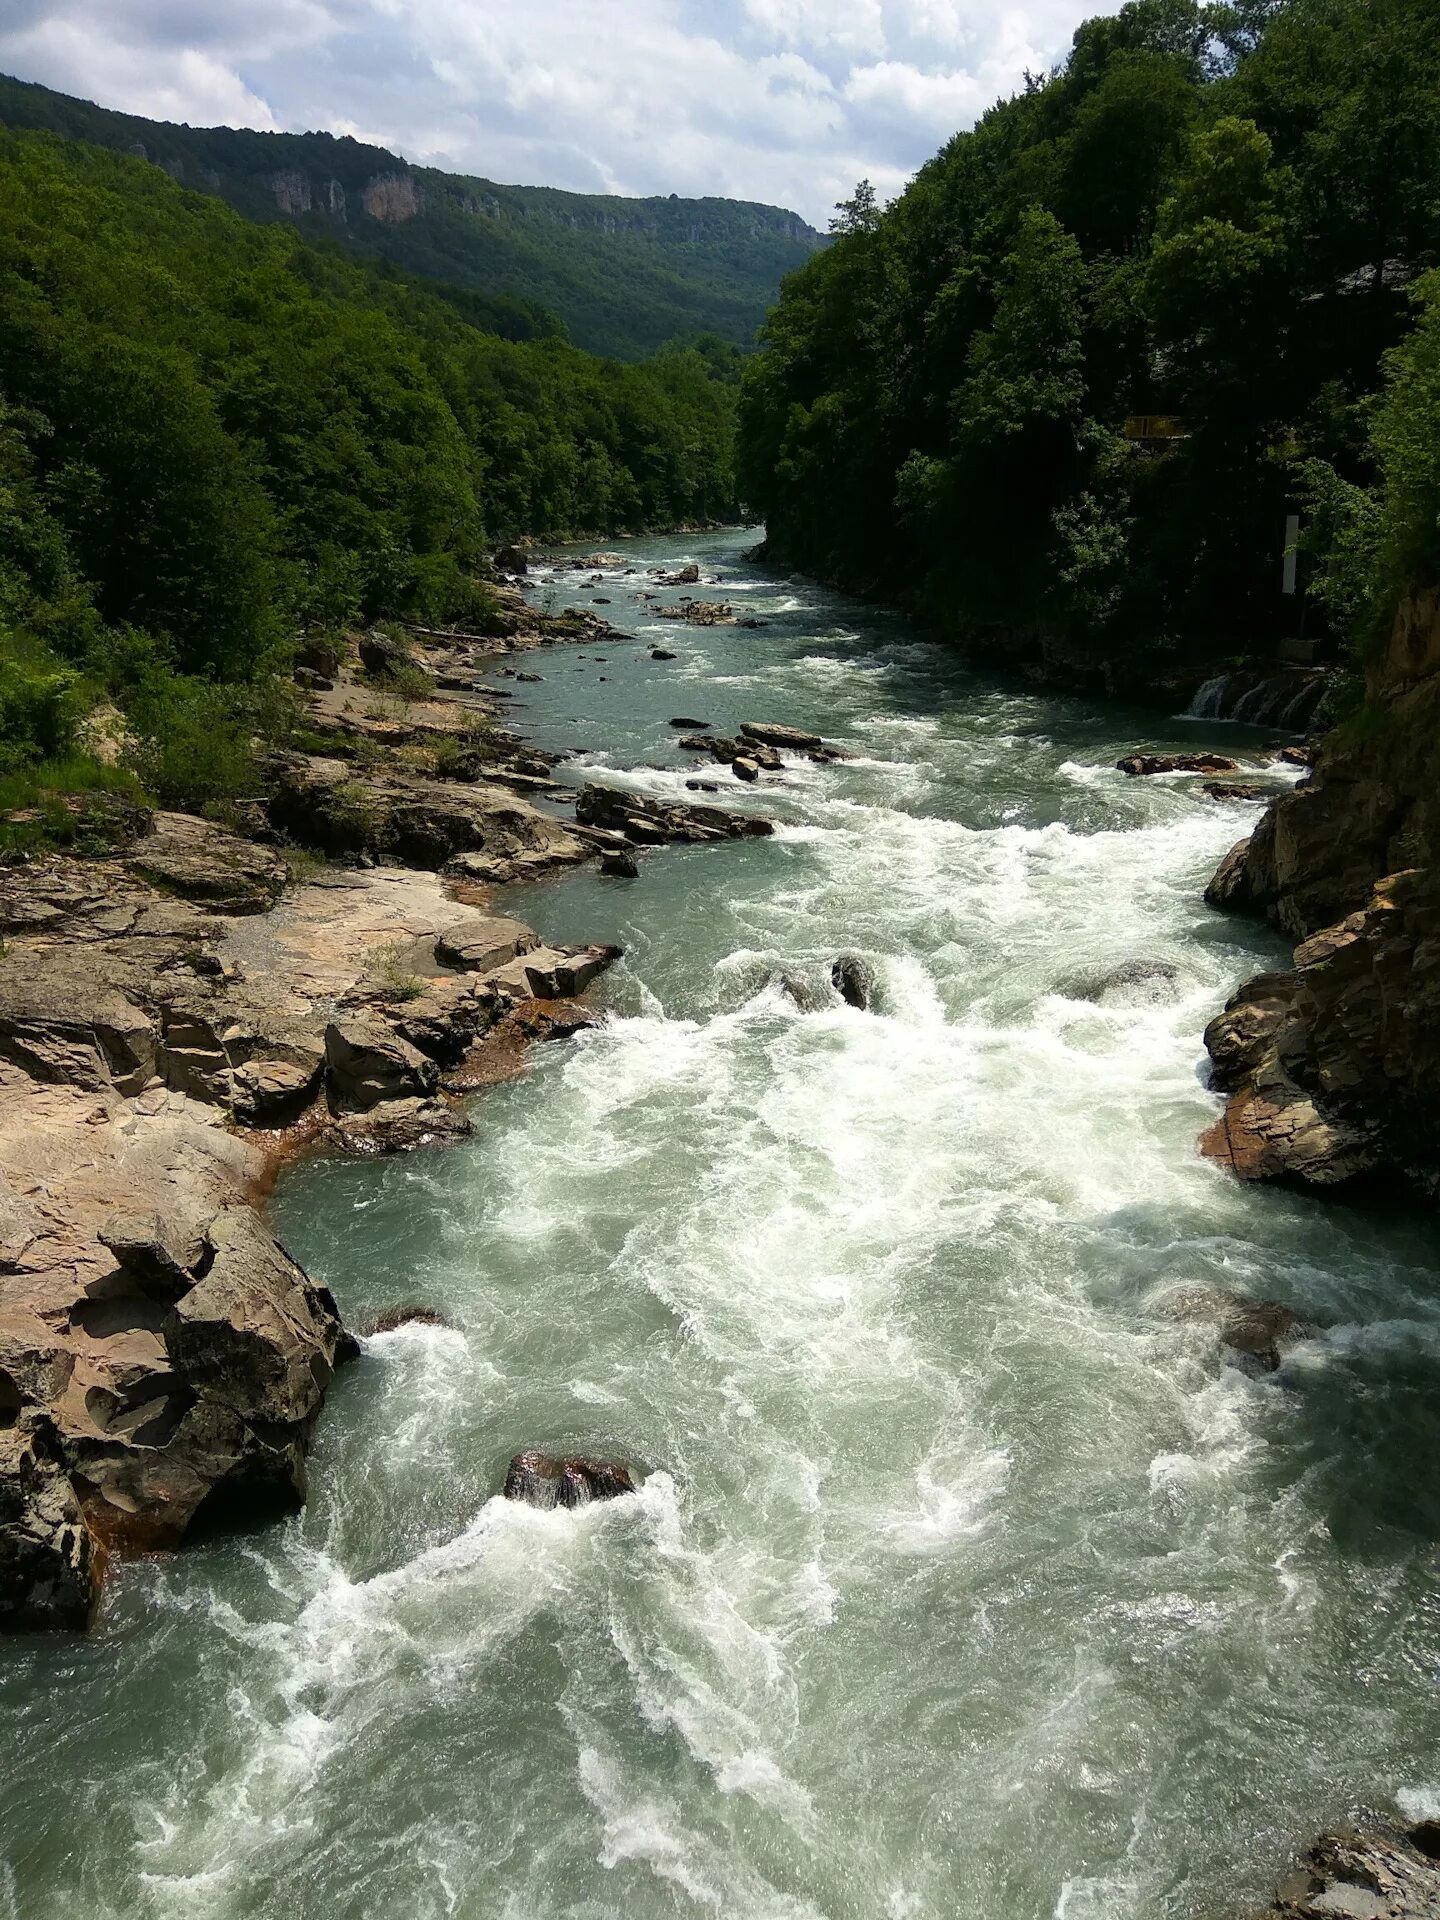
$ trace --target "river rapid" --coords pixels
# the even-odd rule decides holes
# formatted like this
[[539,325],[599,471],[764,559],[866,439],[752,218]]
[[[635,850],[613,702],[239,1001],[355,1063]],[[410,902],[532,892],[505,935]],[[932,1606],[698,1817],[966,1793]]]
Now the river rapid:
[[[627,580],[541,575],[536,595],[556,606],[604,598],[626,641],[525,657],[544,679],[513,688],[516,726],[539,744],[580,750],[566,770],[680,798],[697,773],[780,822],[775,839],[655,853],[632,883],[587,872],[499,897],[550,937],[623,942],[596,1030],[534,1051],[528,1076],[478,1098],[473,1143],[387,1162],[315,1163],[291,1174],[273,1203],[282,1236],[351,1315],[401,1299],[437,1305],[454,1323],[376,1336],[335,1385],[319,1428],[305,1513],[117,1574],[92,1640],[0,1648],[0,1915],[9,1920],[645,1919],[706,1914],[761,1920],[1225,1920],[1248,1914],[1312,1832],[1358,1811],[1437,1811],[1438,1250],[1422,1224],[1238,1186],[1194,1151],[1219,1102],[1205,1090],[1201,1030],[1234,986],[1282,952],[1269,934],[1206,909],[1203,882],[1257,810],[1206,802],[1192,782],[1125,780],[1112,763],[1137,746],[1245,744],[1243,732],[1096,707],[973,674],[890,618],[744,559],[752,534],[626,543],[628,565],[697,559],[760,630],[656,623]],[[811,724],[854,756],[833,767],[797,762],[750,792],[679,750],[669,718]],[[508,1455],[523,1446],[617,1454],[645,1469],[639,1497],[569,1515],[497,1501]],[[1299,1307],[1317,1328],[1267,1379],[1223,1363],[1212,1318],[1185,1316],[1197,1288],[1227,1289]],[[852,949],[874,965],[878,1006],[863,1014],[826,995],[832,957]]]

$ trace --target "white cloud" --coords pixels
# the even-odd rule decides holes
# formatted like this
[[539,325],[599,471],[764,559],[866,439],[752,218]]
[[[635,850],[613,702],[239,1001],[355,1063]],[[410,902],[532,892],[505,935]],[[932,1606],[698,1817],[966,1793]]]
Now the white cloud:
[[964,70],[926,73],[910,63],[886,61],[853,70],[845,87],[845,97],[852,105],[902,124],[920,122],[942,138],[977,116],[990,102],[982,82]]
[[630,193],[725,194],[792,206],[823,227],[832,205],[863,174],[890,193],[952,133],[1063,52],[1086,0],[1031,0],[1023,7],[964,0],[525,0],[260,0],[1,0],[0,68],[134,113],[201,123],[358,132],[412,158],[508,181]]

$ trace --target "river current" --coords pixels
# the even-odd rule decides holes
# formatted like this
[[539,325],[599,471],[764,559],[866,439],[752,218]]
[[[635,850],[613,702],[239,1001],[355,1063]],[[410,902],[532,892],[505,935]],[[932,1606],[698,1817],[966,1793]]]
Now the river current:
[[[313,1163],[289,1176],[273,1203],[280,1233],[347,1311],[419,1299],[453,1322],[374,1337],[329,1396],[302,1515],[119,1573],[91,1640],[0,1648],[0,1916],[7,1920],[603,1920],[698,1915],[783,1920],[1239,1920],[1315,1830],[1359,1812],[1440,1811],[1437,1247],[1419,1223],[1238,1186],[1194,1150],[1219,1101],[1205,1089],[1201,1030],[1234,986],[1282,952],[1268,933],[1206,909],[1203,882],[1257,810],[1207,802],[1193,783],[1116,773],[1122,751],[1259,738],[1051,696],[969,672],[893,620],[745,559],[753,534],[626,543],[627,565],[697,559],[756,629],[660,624],[634,595],[644,577],[540,576],[539,599],[601,607],[626,640],[528,657],[542,682],[513,682],[515,724],[538,744],[579,750],[565,771],[685,798],[685,775],[733,781],[678,749],[671,716],[811,724],[852,756],[834,767],[798,762],[734,798],[780,823],[774,839],[652,854],[634,883],[585,872],[498,899],[553,938],[623,942],[595,1030],[534,1051],[527,1077],[478,1097],[471,1144],[386,1162]],[[640,1495],[569,1515],[496,1500],[508,1456],[523,1446],[621,1455],[646,1473]],[[1269,1378],[1224,1363],[1213,1318],[1185,1311],[1206,1287],[1288,1302],[1316,1327]],[[863,953],[878,983],[870,1013],[826,995],[832,959]]]

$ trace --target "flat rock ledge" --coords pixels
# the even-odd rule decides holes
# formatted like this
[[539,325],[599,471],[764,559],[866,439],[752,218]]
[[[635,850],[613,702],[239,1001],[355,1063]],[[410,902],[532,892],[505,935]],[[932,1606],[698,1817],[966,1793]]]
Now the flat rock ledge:
[[163,816],[130,852],[94,862],[58,857],[0,874],[0,1630],[85,1627],[110,1556],[174,1548],[196,1525],[302,1502],[307,1445],[334,1370],[355,1350],[332,1300],[277,1243],[253,1204],[283,1154],[309,1142],[352,1152],[386,1152],[458,1137],[470,1124],[452,1092],[499,1076],[469,1067],[484,1051],[586,1024],[574,1000],[616,956],[616,949],[549,947],[525,924],[463,904],[437,874],[392,867],[328,871],[277,902],[284,871],[272,853],[196,819]]

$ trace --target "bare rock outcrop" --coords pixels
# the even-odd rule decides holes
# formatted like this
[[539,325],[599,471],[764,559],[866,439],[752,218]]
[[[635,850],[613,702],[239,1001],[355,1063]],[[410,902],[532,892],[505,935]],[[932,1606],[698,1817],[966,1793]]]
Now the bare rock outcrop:
[[463,857],[472,876],[498,882],[587,859],[590,851],[562,822],[538,810],[519,795],[494,785],[462,786],[391,767],[363,774],[344,760],[294,754],[276,763],[269,812],[274,825],[303,843],[340,857],[366,855],[435,871]]
[[[55,857],[0,879],[0,1308],[0,1628],[85,1625],[108,1553],[173,1547],[204,1518],[303,1499],[306,1446],[333,1371],[353,1347],[331,1300],[276,1243],[249,1202],[268,1167],[261,1129],[289,1127],[348,1152],[389,1152],[463,1135],[470,1121],[443,1092],[442,1078],[509,1016],[551,1001],[562,1009],[615,957],[613,948],[547,948],[524,923],[460,905],[436,875],[397,868],[325,873],[266,912],[253,910],[252,869],[230,859],[229,843],[195,835],[206,860],[219,848],[231,912],[214,910],[219,880],[183,900],[161,891],[124,854],[102,862]],[[573,1031],[586,1016],[575,1010],[552,1029]]]
[[1249,840],[1230,850],[1206,893],[1212,905],[1261,911],[1296,942],[1290,971],[1262,975],[1244,985],[1206,1032],[1215,1086],[1229,1094],[1225,1112],[1201,1144],[1243,1177],[1332,1188],[1401,1177],[1433,1196],[1440,1188],[1440,595],[1417,595],[1400,607],[1388,650],[1371,670],[1366,723],[1326,738],[1314,774],[1273,803]]

